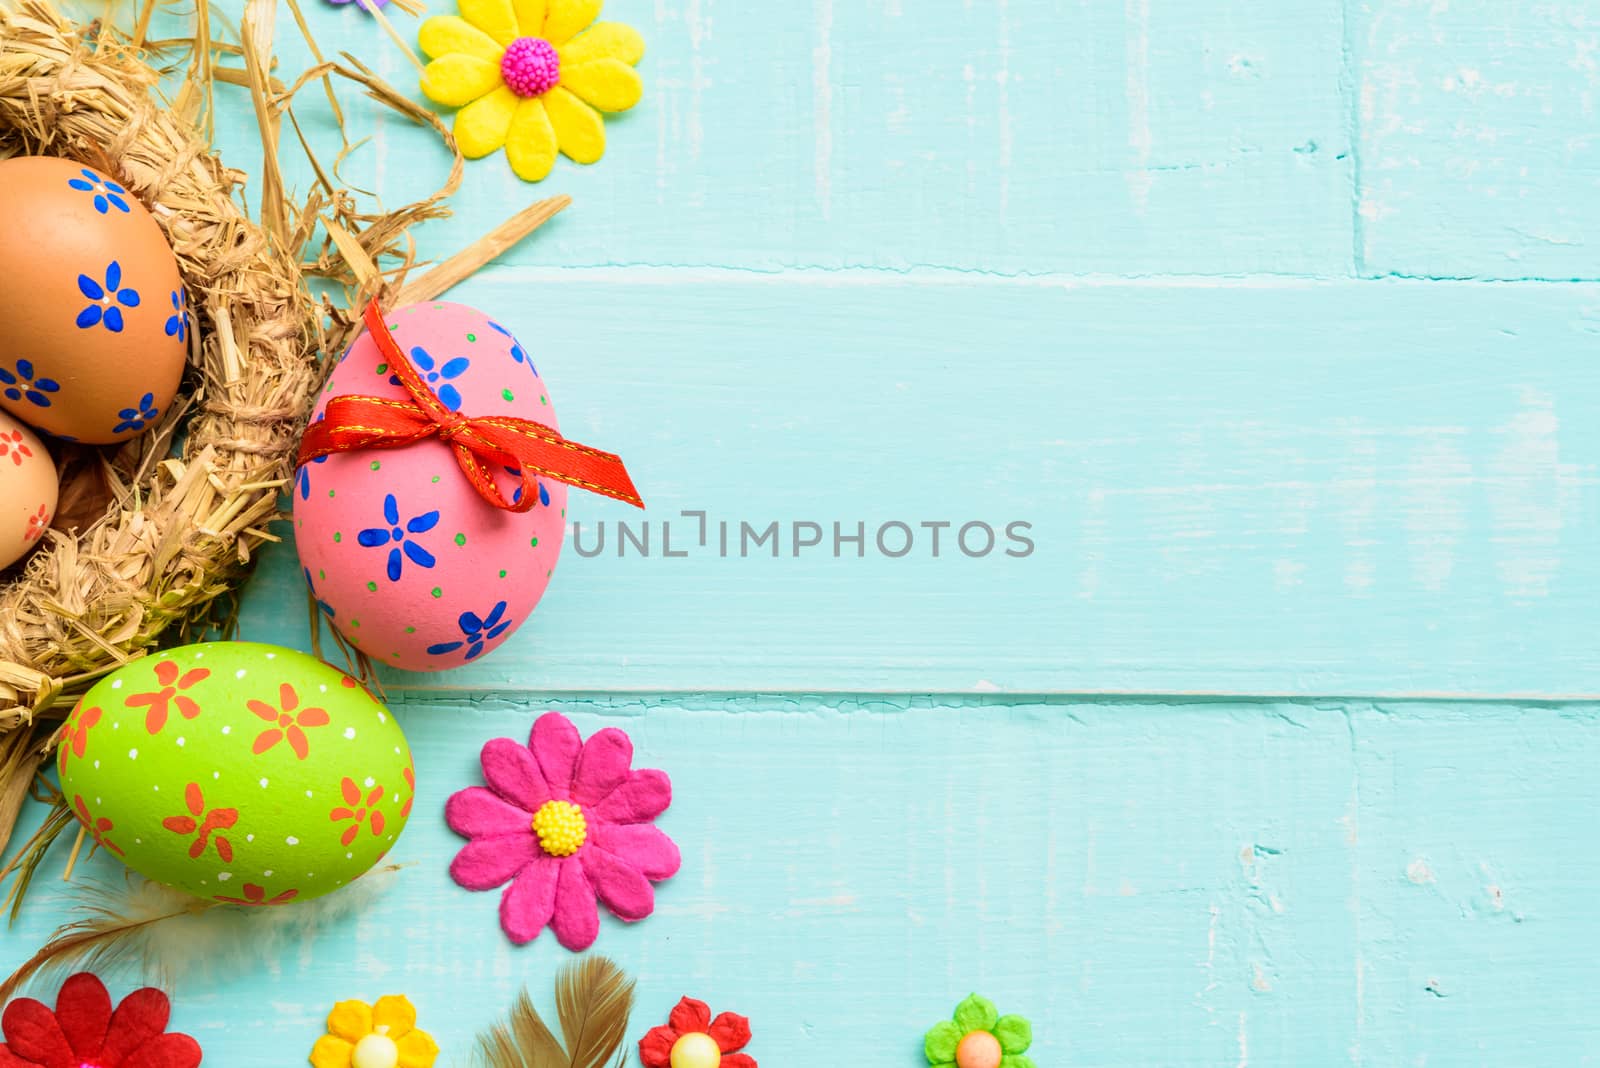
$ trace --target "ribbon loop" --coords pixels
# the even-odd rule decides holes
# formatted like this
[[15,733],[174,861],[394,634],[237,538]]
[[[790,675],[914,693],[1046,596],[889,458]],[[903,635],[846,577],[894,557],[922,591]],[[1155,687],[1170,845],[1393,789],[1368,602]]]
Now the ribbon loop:
[[[374,299],[366,308],[363,316],[367,331],[411,397],[401,400],[362,395],[343,395],[329,398],[322,418],[306,427],[296,464],[301,465],[336,452],[378,448],[400,448],[433,436],[453,448],[461,469],[480,496],[495,507],[514,512],[528,512],[538,501],[536,477],[546,477],[642,508],[643,503],[619,457],[566,439],[558,431],[535,421],[506,416],[467,417],[446,407],[421,378],[385,325],[380,305]],[[522,488],[519,500],[509,502],[494,479],[493,471],[505,467],[517,472]]]

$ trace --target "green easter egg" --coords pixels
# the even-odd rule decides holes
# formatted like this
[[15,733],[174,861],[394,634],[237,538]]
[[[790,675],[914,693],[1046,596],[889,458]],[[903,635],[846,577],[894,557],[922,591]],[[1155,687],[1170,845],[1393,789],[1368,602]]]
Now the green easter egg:
[[57,761],[63,794],[95,843],[150,879],[201,897],[235,904],[268,905],[307,900],[337,889],[366,872],[388,852],[406,824],[415,791],[410,749],[393,716],[352,677],[302,652],[256,643],[218,641],[175,648],[129,663],[99,681],[74,707],[62,738]]

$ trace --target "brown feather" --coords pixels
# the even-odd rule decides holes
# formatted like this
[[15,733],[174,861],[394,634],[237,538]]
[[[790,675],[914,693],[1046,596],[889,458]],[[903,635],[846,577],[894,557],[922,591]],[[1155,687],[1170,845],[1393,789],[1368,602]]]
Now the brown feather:
[[621,1065],[626,1057],[622,1049],[632,1005],[634,983],[615,963],[603,957],[589,957],[561,968],[556,981],[556,1001],[565,1045],[559,1041],[534,1008],[525,988],[520,994],[507,1019],[478,1037],[477,1061],[488,1068],[605,1068],[609,1064]]
[[521,992],[506,1021],[479,1036],[477,1048],[478,1060],[489,1068],[565,1068],[568,1062],[564,1049],[537,1012],[525,987]]
[[604,957],[589,957],[563,969],[557,976],[557,1009],[569,1053],[571,1068],[606,1068],[623,1043],[632,1006],[634,984],[615,963]]

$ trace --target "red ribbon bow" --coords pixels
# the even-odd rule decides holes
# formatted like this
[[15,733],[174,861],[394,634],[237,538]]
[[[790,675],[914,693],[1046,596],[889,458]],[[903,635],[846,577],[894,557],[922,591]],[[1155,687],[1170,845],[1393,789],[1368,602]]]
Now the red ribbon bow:
[[[567,440],[558,431],[535,421],[505,416],[470,418],[448,409],[427,386],[386,327],[382,311],[375,299],[364,309],[364,324],[387,362],[411,396],[403,401],[364,395],[339,395],[328,400],[324,419],[309,424],[303,437],[297,461],[299,466],[336,452],[376,448],[398,448],[435,436],[454,448],[459,465],[481,497],[498,508],[524,513],[538,502],[536,476],[543,476],[643,508],[643,503],[618,456]],[[508,501],[491,475],[494,468],[511,468],[520,472],[522,490],[519,502]]]

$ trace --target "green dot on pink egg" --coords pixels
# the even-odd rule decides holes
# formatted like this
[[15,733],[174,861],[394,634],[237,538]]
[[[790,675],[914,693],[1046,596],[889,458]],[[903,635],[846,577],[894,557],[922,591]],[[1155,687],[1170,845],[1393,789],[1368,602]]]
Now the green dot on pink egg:
[[465,545],[467,539],[465,533],[458,532],[454,538],[455,543],[459,546]]
[[439,587],[434,587],[431,592],[431,594],[435,599],[442,597],[442,589]]
[[505,401],[510,402],[514,401],[514,393],[508,388],[502,388],[502,396]]

